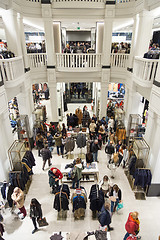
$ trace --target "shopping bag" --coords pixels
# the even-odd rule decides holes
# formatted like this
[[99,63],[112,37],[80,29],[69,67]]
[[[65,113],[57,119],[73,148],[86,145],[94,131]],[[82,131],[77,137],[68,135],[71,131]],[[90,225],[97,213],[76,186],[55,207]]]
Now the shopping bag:
[[123,208],[123,202],[119,202],[121,203],[118,203],[117,207],[117,211]]
[[47,226],[48,224],[45,217],[41,219],[39,219],[37,220],[39,225],[39,227]]

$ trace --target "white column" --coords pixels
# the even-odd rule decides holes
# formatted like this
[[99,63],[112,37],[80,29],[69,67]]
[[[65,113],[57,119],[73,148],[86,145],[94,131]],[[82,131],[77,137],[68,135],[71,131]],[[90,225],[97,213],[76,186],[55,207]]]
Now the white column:
[[149,47],[150,40],[152,39],[152,29],[154,16],[148,11],[144,10],[140,12],[138,16],[139,16],[139,24],[137,20],[138,28],[136,41],[135,54],[133,55],[143,57],[144,53],[148,51]]
[[29,69],[29,64],[28,59],[26,46],[25,37],[24,29],[23,18],[22,14],[19,14],[18,18],[20,35],[21,39],[21,44],[23,56],[24,65],[25,69],[25,71],[28,71]]
[[149,145],[150,146],[152,145],[155,137],[155,131],[156,127],[155,129],[156,115],[155,113],[150,107],[148,111],[148,116],[147,125],[144,137],[146,141]]
[[110,66],[110,58],[111,52],[112,36],[113,21],[115,14],[115,6],[113,5],[106,5],[105,14],[104,26],[103,43],[103,47],[102,62],[102,66]]
[[44,21],[44,25],[45,37],[46,43],[47,61],[47,65],[50,66],[55,66],[56,64],[55,44],[54,42],[53,21],[52,17],[51,4],[42,4],[42,16]]
[[108,89],[110,77],[110,70],[108,69],[102,69],[102,73],[101,86],[100,103],[100,119],[105,116],[106,116],[107,103],[108,93]]
[[0,181],[8,180],[8,173],[10,169],[10,165],[9,161],[8,152],[9,147],[10,147],[14,140],[12,134],[11,130],[12,131],[9,119],[9,113],[7,107],[6,109],[2,114],[1,112],[0,119],[0,154]]
[[137,13],[136,17],[135,15],[133,19],[134,21],[132,35],[131,48],[129,58],[128,67],[129,69],[133,69],[133,63],[135,54],[136,46],[137,38],[138,30],[139,18]]
[[20,34],[18,26],[17,16],[17,12],[15,10],[11,10],[12,9],[8,10],[4,10],[2,14],[3,23],[4,23],[5,32],[8,48],[11,51],[17,56],[22,56],[22,51],[21,47]]
[[56,73],[55,69],[49,69],[47,70],[48,74],[47,72],[48,78],[48,84],[50,93],[50,97],[51,113],[51,121],[56,122],[58,122],[58,109],[57,105],[58,107],[57,100],[57,88],[56,77]]

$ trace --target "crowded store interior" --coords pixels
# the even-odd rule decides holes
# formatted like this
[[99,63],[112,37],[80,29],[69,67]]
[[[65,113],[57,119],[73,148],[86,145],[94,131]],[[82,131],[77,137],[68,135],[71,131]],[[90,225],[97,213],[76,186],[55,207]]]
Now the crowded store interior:
[[158,0],[109,1],[99,0],[95,1],[31,0],[16,0],[6,1],[0,0],[0,179],[0,240],[22,239],[27,240],[42,240],[46,239],[57,240],[136,240],[141,239],[150,240],[160,240],[159,216],[160,212],[159,204],[160,198],[160,146],[159,142],[160,128],[160,25],[160,4]]

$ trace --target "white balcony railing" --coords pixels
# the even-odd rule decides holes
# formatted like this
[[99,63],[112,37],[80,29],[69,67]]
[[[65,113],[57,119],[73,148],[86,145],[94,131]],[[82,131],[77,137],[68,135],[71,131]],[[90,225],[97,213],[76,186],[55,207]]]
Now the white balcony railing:
[[158,66],[159,63],[160,65],[160,60],[150,59],[148,59],[140,57],[135,57],[134,61],[133,72],[134,75],[141,80],[146,81],[152,82],[152,84],[155,78]]
[[28,56],[30,68],[34,68],[43,67],[47,65],[47,57],[46,53],[35,53],[33,54],[27,54]]
[[66,53],[62,54],[56,54],[57,66],[57,68],[65,69],[67,68],[76,69],[84,69],[99,68],[101,67],[101,54],[71,54]]
[[20,77],[24,74],[24,69],[22,57],[14,57],[16,58],[4,59],[0,59],[0,82],[3,81],[3,82],[7,81],[11,81],[16,79]]
[[127,62],[129,58],[129,54],[113,53],[112,52],[110,61],[111,63],[111,67],[126,68],[127,68]]

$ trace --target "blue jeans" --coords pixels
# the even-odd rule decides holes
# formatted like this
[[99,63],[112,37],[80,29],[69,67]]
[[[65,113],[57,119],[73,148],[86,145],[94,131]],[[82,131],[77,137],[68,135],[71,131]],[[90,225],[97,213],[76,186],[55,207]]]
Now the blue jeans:
[[111,201],[111,213],[113,213],[114,209],[115,207],[116,209],[117,204],[118,206],[119,200],[120,199],[116,199],[116,202]]
[[53,149],[52,145],[51,147],[49,147],[50,152],[52,153]]
[[63,148],[64,147],[60,146],[61,147],[57,146],[57,153],[59,156],[59,149],[60,147],[61,155],[63,155]]
[[93,161],[95,162],[96,161],[97,163],[98,152],[98,151],[94,153],[93,151]]
[[76,180],[72,180],[72,188],[75,188],[75,182],[76,184],[76,188],[79,188],[79,180],[74,181]]
[[126,240],[129,236],[130,234],[127,232],[124,237],[123,240]]

